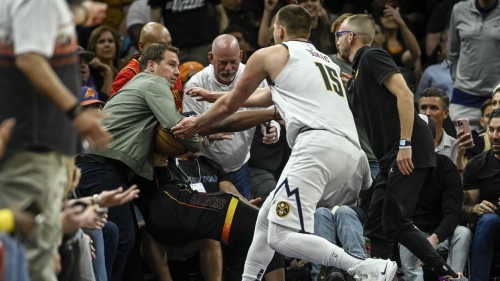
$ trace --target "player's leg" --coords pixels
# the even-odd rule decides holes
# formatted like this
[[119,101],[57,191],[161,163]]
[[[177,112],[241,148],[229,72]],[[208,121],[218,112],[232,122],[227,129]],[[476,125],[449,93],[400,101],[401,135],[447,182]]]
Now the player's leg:
[[435,274],[439,276],[450,276],[454,278],[459,277],[445,262],[424,236],[413,224],[411,218],[415,207],[418,200],[421,188],[429,172],[429,168],[417,169],[413,170],[410,175],[402,175],[397,167],[393,167],[389,173],[386,193],[385,197],[383,215],[383,226],[385,234],[389,237],[394,237],[394,239],[404,246],[424,263],[432,266]]
[[271,204],[271,198],[269,198],[264,203],[259,212],[255,226],[254,236],[245,262],[245,266],[243,274],[243,281],[247,280],[252,281],[257,280],[261,280],[267,267],[271,260],[275,252],[269,245],[267,237],[269,222],[267,216],[269,212]]
[[[375,261],[366,261],[362,258],[346,252],[323,238],[307,234],[312,232],[314,221],[313,217],[317,203],[322,196],[326,185],[341,187],[352,176],[359,160],[359,149],[343,137],[324,131],[318,131],[305,134],[299,138],[293,149],[292,154],[276,189],[270,196],[271,202],[266,203],[259,216],[258,227],[263,211],[269,211],[267,242],[271,248],[287,256],[294,257],[329,266],[335,266],[345,269],[354,268],[354,274],[369,271],[372,277],[380,275],[379,268],[390,277],[386,280],[392,280],[397,266],[393,262],[381,260]],[[260,280],[260,273],[264,271],[267,260],[259,260],[258,254],[249,253],[244,277],[248,280]],[[359,269],[354,266],[364,263]],[[266,241],[265,237],[261,237],[261,241]]]

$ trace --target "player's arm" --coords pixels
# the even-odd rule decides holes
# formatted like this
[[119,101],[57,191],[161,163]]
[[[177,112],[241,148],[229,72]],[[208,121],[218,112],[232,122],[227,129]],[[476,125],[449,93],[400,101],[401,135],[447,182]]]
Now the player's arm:
[[280,118],[279,113],[273,109],[266,109],[264,110],[253,110],[241,111],[231,115],[219,123],[208,126],[202,128],[199,133],[202,135],[206,135],[224,132],[237,132],[247,130],[256,126],[274,119],[275,118]]
[[267,58],[266,53],[267,49],[261,49],[253,54],[249,60],[243,73],[235,88],[227,94],[220,98],[216,103],[200,116],[195,118],[193,117],[187,118],[181,123],[174,127],[173,130],[176,135],[183,137],[189,137],[198,132],[202,128],[221,121],[236,111],[248,98],[268,75],[264,65]]
[[[243,103],[242,107],[267,107],[272,105],[272,98],[271,94],[270,89],[266,87],[267,88],[257,88],[247,100]],[[213,92],[208,90],[201,87],[193,87],[185,91],[185,94],[193,98],[197,97],[196,101],[199,102],[206,101],[212,103],[216,102],[216,101],[229,92]],[[187,83],[186,86],[187,89]]]
[[[393,73],[385,79],[383,83],[387,88],[397,99],[397,105],[400,122],[400,139],[411,140],[413,128],[414,116],[413,94],[407,85],[403,77],[400,73]],[[399,149],[397,160],[398,162],[398,167],[402,174],[409,175],[414,167],[411,158],[411,149]]]
[[220,191],[221,191],[232,194],[236,196],[240,199],[240,201],[254,208],[258,209],[257,205],[260,203],[261,199],[259,198],[253,199],[249,201],[242,195],[241,195],[230,181],[220,181],[219,184]]
[[[170,91],[170,85],[163,78],[159,78],[155,81],[151,81],[148,85],[145,97],[146,102],[157,119],[164,128],[171,128],[181,120],[184,118],[177,110],[173,96]],[[181,142],[188,151],[192,153],[195,153],[200,151],[202,147],[202,140],[198,135],[194,135],[192,138],[180,139]]]

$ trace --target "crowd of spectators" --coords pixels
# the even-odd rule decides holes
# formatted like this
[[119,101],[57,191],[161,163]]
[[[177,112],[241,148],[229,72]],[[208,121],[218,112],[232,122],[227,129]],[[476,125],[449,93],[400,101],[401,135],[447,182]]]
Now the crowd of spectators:
[[[292,149],[287,144],[284,125],[275,108],[240,108],[232,121],[206,129],[206,133],[184,142],[191,155],[174,158],[153,153],[152,146],[132,142],[138,134],[121,135],[132,127],[146,135],[155,131],[157,122],[174,125],[184,116],[203,114],[221,95],[234,88],[245,68],[246,61],[258,50],[272,45],[276,12],[285,5],[298,4],[309,12],[312,22],[310,43],[340,66],[343,85],[354,75],[351,62],[339,52],[339,28],[345,19],[355,14],[369,14],[377,25],[373,45],[385,50],[398,66],[414,96],[415,109],[426,121],[434,137],[437,166],[426,179],[411,219],[431,244],[448,258],[448,263],[455,272],[465,272],[469,279],[483,281],[500,276],[494,269],[500,260],[500,100],[500,0],[355,0],[101,0],[91,1],[49,0],[50,4],[21,4],[21,0],[3,0],[0,4],[0,55],[0,87],[8,92],[0,97],[0,280],[143,280],[147,279],[164,280],[240,280],[258,209],[275,187]],[[318,205],[314,235],[321,236],[357,255],[370,255],[370,243],[363,230],[379,168],[363,125],[355,114],[356,127],[364,154],[357,172],[347,184],[351,193],[339,194],[335,204]],[[242,203],[234,217],[243,221],[234,224],[242,237],[216,239],[212,229],[200,230],[203,219],[222,226],[226,223],[209,212],[184,217],[200,224],[196,227],[183,220],[183,210],[175,209],[161,217],[153,213],[154,191],[160,187],[167,194],[180,186],[232,202],[230,197],[221,197],[220,192],[233,193]],[[172,55],[174,61],[166,90],[152,93],[173,94],[168,100],[144,97],[141,107],[126,107],[137,101],[125,98],[126,93],[158,82],[147,81],[140,85],[141,72],[159,73],[141,60],[150,45]],[[353,280],[346,271],[307,264],[276,254],[265,275],[265,280],[299,280],[298,270],[284,269],[298,265],[306,274],[305,280]],[[409,281],[433,278],[419,260],[405,246],[398,245],[374,253],[377,257],[399,259],[401,278]],[[176,227],[159,223],[170,215],[180,216]],[[116,152],[126,146],[135,146],[129,156],[121,156]],[[52,22],[41,16],[44,12],[54,14]],[[125,110],[152,113],[147,116],[135,115]],[[470,129],[456,125],[457,120],[468,123]],[[259,87],[264,90],[271,81],[263,80]],[[139,161],[152,162],[143,167]],[[189,230],[199,231],[190,237]]]

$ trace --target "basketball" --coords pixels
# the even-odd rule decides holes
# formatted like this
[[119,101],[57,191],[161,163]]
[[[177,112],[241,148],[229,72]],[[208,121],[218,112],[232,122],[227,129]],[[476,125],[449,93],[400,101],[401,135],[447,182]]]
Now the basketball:
[[165,156],[170,156],[175,157],[184,154],[187,150],[183,145],[169,130],[164,128],[163,128],[160,123],[157,127],[156,132],[154,139],[154,150],[155,152]]

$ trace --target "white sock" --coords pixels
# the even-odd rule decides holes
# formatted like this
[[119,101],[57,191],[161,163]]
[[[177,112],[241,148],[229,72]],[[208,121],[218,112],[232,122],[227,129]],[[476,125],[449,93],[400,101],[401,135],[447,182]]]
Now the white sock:
[[334,266],[346,270],[354,266],[364,260],[364,257],[360,257],[345,251],[341,248],[318,236],[306,234],[302,234],[290,228],[270,222],[269,227],[269,233],[268,241],[275,250],[286,256],[303,259],[318,264],[322,264],[328,266]]
[[253,262],[247,260],[245,263],[244,271],[242,277],[242,281],[260,281],[264,275],[266,268],[266,266]]

